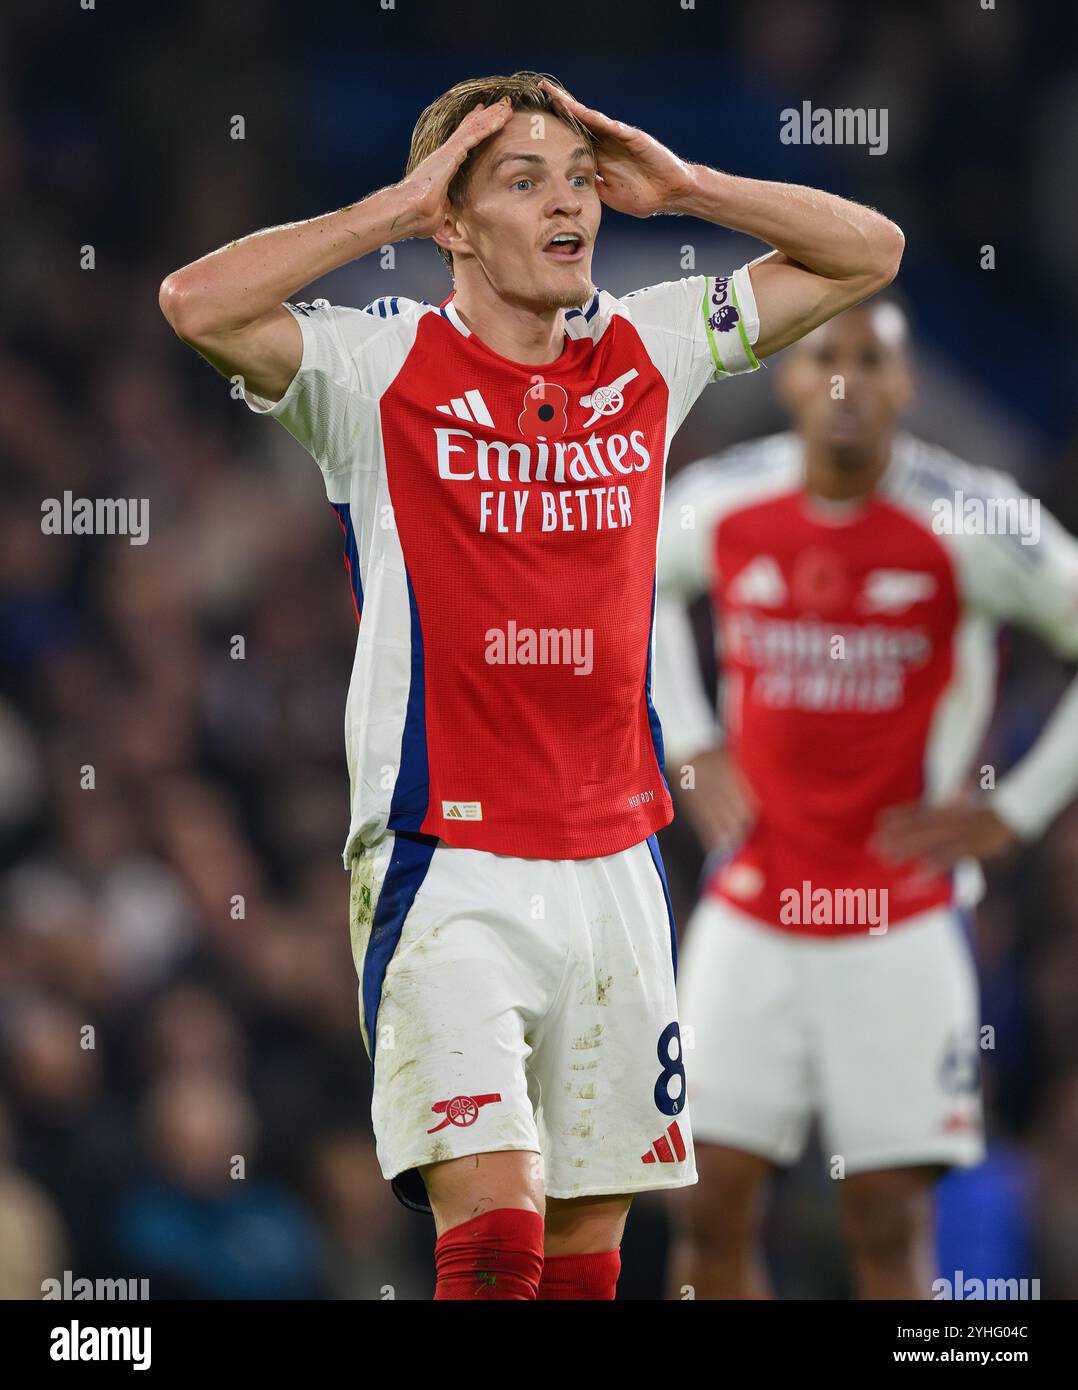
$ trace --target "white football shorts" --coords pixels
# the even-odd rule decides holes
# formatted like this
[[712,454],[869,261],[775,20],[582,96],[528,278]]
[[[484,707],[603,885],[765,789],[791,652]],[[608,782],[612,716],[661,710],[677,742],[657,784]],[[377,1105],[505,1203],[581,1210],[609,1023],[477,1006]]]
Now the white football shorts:
[[676,945],[663,867],[654,837],[613,855],[586,860],[534,860],[448,846],[432,836],[391,832],[352,860],[350,923],[353,955],[360,981],[360,1023],[373,1070],[373,1123],[380,1167],[406,1205],[428,1209],[417,1167],[463,1156],[506,1149],[540,1154],[546,1195],[562,1198],[682,1187],[696,1181],[675,991]]
[[817,1118],[827,1161],[841,1160],[845,1174],[910,1165],[972,1166],[984,1157],[979,1075],[979,1003],[973,960],[958,915],[950,908],[935,909],[895,924],[885,933],[829,938],[799,936],[760,922],[709,896],[700,903],[688,924],[678,991],[696,1141],[739,1148],[787,1166],[802,1153],[812,1119]]

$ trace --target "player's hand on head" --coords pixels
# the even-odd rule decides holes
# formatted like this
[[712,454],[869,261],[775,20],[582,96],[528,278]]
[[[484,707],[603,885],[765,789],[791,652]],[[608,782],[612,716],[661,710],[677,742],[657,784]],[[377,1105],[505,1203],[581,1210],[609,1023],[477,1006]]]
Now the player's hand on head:
[[595,135],[598,176],[596,187],[602,202],[616,211],[639,217],[647,217],[663,211],[677,211],[679,202],[693,189],[694,175],[692,166],[645,132],[585,106],[548,79],[543,79],[540,84],[554,99],[555,106],[573,115]]
[[939,871],[946,871],[963,858],[990,859],[1016,846],[1019,838],[984,801],[969,797],[960,797],[938,805],[919,803],[889,808],[882,813],[871,845],[884,858],[896,863],[919,861]]
[[693,827],[702,846],[707,853],[724,852],[734,849],[746,836],[756,818],[757,804],[752,792],[727,748],[720,746],[701,751],[687,762],[693,773],[691,788],[681,789],[678,801]]
[[448,193],[450,183],[472,150],[501,129],[513,116],[513,108],[508,97],[490,105],[477,104],[463,119],[446,141],[416,167],[399,185],[410,193],[410,220],[413,227],[409,234],[418,237],[430,237],[441,228],[450,209]]

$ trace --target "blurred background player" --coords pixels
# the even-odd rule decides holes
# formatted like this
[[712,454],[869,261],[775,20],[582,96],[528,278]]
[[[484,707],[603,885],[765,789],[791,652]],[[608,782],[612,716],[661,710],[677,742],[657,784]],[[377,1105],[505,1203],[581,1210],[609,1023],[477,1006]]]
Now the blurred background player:
[[[947,1166],[976,1164],[983,1154],[978,989],[961,907],[977,896],[977,861],[1038,835],[1078,791],[1078,682],[1070,687],[1035,746],[997,785],[993,768],[980,770],[977,795],[967,785],[995,698],[998,624],[1026,625],[1067,659],[1078,657],[1078,544],[1008,477],[974,468],[896,428],[914,392],[907,321],[896,303],[877,299],[833,319],[789,351],[779,365],[778,390],[796,428],[689,466],[668,489],[660,546],[655,693],[666,739],[668,776],[714,862],[690,925],[678,984],[701,1183],[673,1203],[681,1229],[671,1272],[673,1288],[693,1285],[697,1297],[753,1297],[767,1289],[759,1245],[763,1198],[769,1174],[799,1157],[812,1119],[819,1119],[860,1297],[926,1297],[933,1277],[931,1185]],[[712,600],[723,679],[723,718],[717,724],[705,693],[686,605],[703,593]]]

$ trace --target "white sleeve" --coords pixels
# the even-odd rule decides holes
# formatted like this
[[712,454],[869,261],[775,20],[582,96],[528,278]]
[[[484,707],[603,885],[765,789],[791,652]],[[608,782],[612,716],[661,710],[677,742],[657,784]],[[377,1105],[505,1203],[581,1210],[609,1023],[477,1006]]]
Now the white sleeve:
[[759,336],[759,320],[748,266],[742,266],[731,275],[717,276],[698,275],[645,288],[623,296],[626,307],[653,361],[662,373],[671,393],[672,429],[676,431],[707,384],[760,367],[752,348]]
[[[970,537],[977,604],[996,618],[1033,631],[1065,659],[1078,661],[1078,543],[1056,520],[1004,475],[991,475],[991,500],[1012,503],[1014,526],[1004,533]],[[1035,839],[1078,793],[1078,678],[1065,693],[1030,752],[1001,779],[991,802],[1000,816],[1021,838]]]
[[662,725],[667,765],[672,766],[722,741],[722,732],[705,688],[688,611],[689,603],[712,589],[715,530],[721,493],[717,480],[718,464],[706,458],[681,473],[667,490],[660,533],[658,559],[653,698]]
[[690,601],[704,594],[710,594],[715,576],[715,528],[723,508],[724,494],[720,456],[711,456],[700,460],[678,473],[665,492],[658,547],[657,580],[660,591],[676,593]]
[[407,300],[378,301],[365,309],[332,306],[324,298],[313,302],[283,305],[297,320],[302,336],[302,363],[281,399],[274,403],[245,390],[243,398],[252,411],[277,419],[314,458],[325,475],[361,465],[369,432],[377,423],[378,400],[400,370],[414,339],[419,306]]
[[689,760],[704,750],[723,742],[722,730],[703,681],[697,649],[687,609],[681,597],[667,593],[658,595],[656,604],[653,700],[662,728],[667,769]]
[[[975,500],[981,507],[987,522],[995,510],[994,533],[967,537],[975,603],[995,618],[1034,631],[1064,658],[1078,661],[1078,540],[1071,536],[1049,512],[1005,474],[989,473],[980,498],[962,498],[967,508]],[[955,522],[964,525],[961,514],[955,512]]]

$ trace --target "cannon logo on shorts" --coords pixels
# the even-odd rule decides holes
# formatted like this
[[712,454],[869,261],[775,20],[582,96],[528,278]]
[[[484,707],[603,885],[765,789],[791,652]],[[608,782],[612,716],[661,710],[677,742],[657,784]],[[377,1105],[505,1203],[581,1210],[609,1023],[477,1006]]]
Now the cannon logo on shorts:
[[436,1102],[432,1107],[432,1111],[437,1114],[443,1114],[446,1118],[426,1133],[431,1134],[437,1132],[451,1124],[461,1127],[468,1127],[477,1120],[480,1107],[486,1104],[502,1101],[500,1093],[490,1093],[476,1096],[459,1095],[447,1100]]

